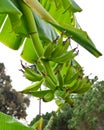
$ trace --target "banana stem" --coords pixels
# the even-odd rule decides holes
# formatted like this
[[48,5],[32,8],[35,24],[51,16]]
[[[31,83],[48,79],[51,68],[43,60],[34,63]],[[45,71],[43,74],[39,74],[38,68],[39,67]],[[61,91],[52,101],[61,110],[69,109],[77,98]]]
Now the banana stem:
[[25,17],[27,24],[30,36],[33,42],[34,47],[37,54],[37,55],[41,61],[45,68],[46,74],[50,76],[52,80],[56,83],[57,81],[55,77],[52,69],[48,61],[46,62],[43,60],[40,59],[43,57],[44,49],[39,38],[39,35],[38,34],[36,25],[34,17],[31,10],[23,1],[24,0],[18,0],[18,2],[21,7],[22,12]]
[[43,47],[39,38],[39,36],[37,30],[36,24],[31,10],[23,1],[24,0],[18,0],[18,2],[21,7],[22,12],[25,17],[27,24],[29,33],[31,38],[33,42],[34,47],[38,57],[42,57],[43,55]]

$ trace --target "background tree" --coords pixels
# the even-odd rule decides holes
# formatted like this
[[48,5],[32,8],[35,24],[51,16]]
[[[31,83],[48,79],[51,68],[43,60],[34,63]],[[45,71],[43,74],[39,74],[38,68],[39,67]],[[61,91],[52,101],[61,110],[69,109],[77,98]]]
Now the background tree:
[[28,97],[23,95],[24,94],[19,93],[14,89],[12,88],[10,76],[6,75],[5,71],[5,67],[3,63],[0,63],[0,111],[7,114],[12,116],[18,118],[18,119],[23,118],[25,119],[27,115],[26,110],[26,109],[29,105],[30,101]]
[[73,116],[71,120],[70,119],[70,124],[77,129],[75,130],[103,130],[104,128],[104,81],[100,81],[102,82],[97,82],[93,87],[92,89],[88,91],[85,95],[78,95],[76,100],[74,109],[73,110]]

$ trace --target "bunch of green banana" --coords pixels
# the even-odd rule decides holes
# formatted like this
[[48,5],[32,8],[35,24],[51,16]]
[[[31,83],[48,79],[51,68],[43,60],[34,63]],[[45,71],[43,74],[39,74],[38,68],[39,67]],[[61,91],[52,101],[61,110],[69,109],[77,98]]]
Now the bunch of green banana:
[[68,88],[69,92],[71,93],[75,93],[80,94],[84,93],[90,89],[92,85],[90,81],[89,82],[87,78],[82,78],[84,79],[74,80],[75,81],[72,85],[72,83],[68,85],[64,86],[67,88]]
[[24,76],[29,80],[33,82],[38,81],[39,81],[43,78],[42,75],[41,75],[38,73],[33,69],[29,67],[26,67],[22,65],[24,70],[23,71]]
[[[22,64],[24,76],[31,81],[36,83],[28,87],[21,92],[26,93],[27,93],[39,98],[43,99],[44,102],[48,102],[54,99],[55,99],[59,107],[61,109],[66,102],[73,106],[73,98],[70,96],[74,93],[79,93],[77,94],[85,93],[91,86],[92,85],[90,80],[86,77],[84,77],[83,70],[82,68],[75,59],[74,59],[77,54],[76,52],[76,48],[74,49],[68,50],[70,45],[70,39],[68,38],[64,41],[63,42],[64,37],[63,35],[59,38],[58,38],[52,42],[51,42],[48,44],[44,45],[44,55],[38,59],[40,61],[34,64],[36,64],[36,68],[38,68],[38,71],[35,70],[30,67],[26,67],[23,65]],[[44,90],[39,89],[42,84],[48,89]]]
[[91,88],[92,84],[90,83],[88,83],[85,85],[80,89],[78,89],[80,90],[76,92],[79,94],[82,94],[86,92]]
[[79,83],[78,87],[79,86],[75,91],[74,89],[74,93],[76,93],[80,94],[84,93],[90,89],[92,85],[92,84],[87,77],[83,78],[81,81],[81,83]]
[[53,51],[52,52],[51,57],[59,57],[63,54],[65,53],[68,48],[70,44],[70,43],[69,39],[66,39],[66,41],[63,41],[63,37],[60,37],[60,38],[56,44],[56,46],[55,46]]
[[76,54],[74,49],[72,49],[72,50],[64,52],[64,54],[61,50],[61,55],[57,57],[53,57],[53,56],[48,60],[53,61],[57,63],[64,63],[68,61],[70,61],[78,54]]
[[75,49],[73,49],[69,51],[67,51],[70,44],[70,40],[68,37],[65,42],[64,40],[63,42],[63,36],[61,36],[58,40],[58,42],[56,43],[52,42],[48,44],[48,45],[45,49],[44,54],[44,58],[45,56],[46,60],[51,61],[58,63],[63,63],[71,60],[76,56]]

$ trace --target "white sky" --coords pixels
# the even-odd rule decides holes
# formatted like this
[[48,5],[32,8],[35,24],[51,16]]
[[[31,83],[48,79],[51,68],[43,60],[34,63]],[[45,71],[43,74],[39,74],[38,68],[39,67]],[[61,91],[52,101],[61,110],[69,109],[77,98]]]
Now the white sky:
[[[87,31],[97,48],[99,50],[104,54],[104,15],[103,16],[104,8],[104,4],[103,0],[76,0],[76,2],[80,5],[83,10],[81,13],[77,13],[76,15],[79,23],[84,30]],[[5,64],[6,68],[6,72],[10,75],[12,80],[13,80],[12,84],[15,89],[17,90],[21,90],[26,87],[26,86],[32,84],[29,82],[24,78],[23,79],[22,73],[18,70],[21,69],[19,53],[21,52],[19,51],[14,51],[6,47],[2,44],[0,44],[0,62],[2,62]],[[89,75],[91,72],[93,77],[96,75],[99,77],[99,80],[104,80],[104,56],[100,57],[101,58],[96,58],[86,51],[86,50],[79,47],[79,49],[80,51],[78,56],[77,59],[79,62],[84,68],[86,74]],[[38,100],[33,98],[32,99],[32,104],[31,104],[29,109],[28,110],[28,116],[27,120],[30,120],[35,117],[36,114],[38,114]],[[47,103],[43,104],[42,105],[42,113],[49,112],[56,109],[56,106],[53,104],[55,103]]]

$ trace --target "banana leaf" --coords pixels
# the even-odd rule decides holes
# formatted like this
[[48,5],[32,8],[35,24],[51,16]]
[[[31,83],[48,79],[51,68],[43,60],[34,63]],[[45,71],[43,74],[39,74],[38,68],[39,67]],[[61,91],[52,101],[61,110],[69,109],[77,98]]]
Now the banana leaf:
[[0,113],[0,130],[35,130],[33,128],[26,126],[16,120],[12,117],[5,114],[1,112]]

